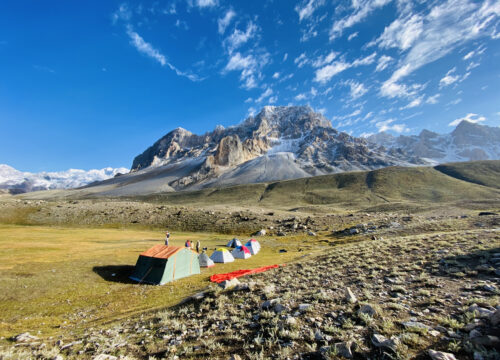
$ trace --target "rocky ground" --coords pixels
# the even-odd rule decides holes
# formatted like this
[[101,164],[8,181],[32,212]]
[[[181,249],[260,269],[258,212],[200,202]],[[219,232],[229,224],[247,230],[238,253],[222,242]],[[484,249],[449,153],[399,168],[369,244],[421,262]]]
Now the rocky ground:
[[267,209],[259,207],[240,207],[232,205],[200,206],[186,206],[170,205],[152,202],[107,200],[74,200],[62,201],[24,200],[9,196],[2,196],[0,200],[0,222],[28,225],[122,226],[141,226],[182,231],[207,231],[232,234],[256,234],[263,229],[270,236],[313,235],[317,233],[333,232],[335,236],[383,233],[392,233],[394,229],[405,234],[454,229],[480,228],[488,225],[491,220],[479,215],[481,209],[497,205],[484,203],[470,204],[465,208],[460,204],[443,206],[429,205],[422,209],[408,204],[395,204],[387,209],[370,208],[365,210],[346,211],[324,206],[315,206],[287,209]]
[[[148,314],[103,328],[89,328],[86,332],[49,339],[38,339],[28,334],[12,339],[11,345],[0,352],[0,359],[28,358],[143,359],[219,358],[224,359],[300,359],[375,358],[400,359],[418,358],[447,359],[499,359],[500,352],[500,215],[442,209],[419,214],[387,213],[326,214],[307,217],[278,213],[257,215],[268,220],[255,225],[276,235],[279,231],[288,233],[316,231],[332,245],[320,255],[307,255],[296,262],[272,271],[240,279],[222,287],[214,284],[204,292],[196,295],[177,306],[154,314]],[[237,213],[240,222],[247,223],[241,216],[258,216],[253,213]],[[199,210],[209,219],[214,214]],[[227,214],[228,219],[236,214]]]

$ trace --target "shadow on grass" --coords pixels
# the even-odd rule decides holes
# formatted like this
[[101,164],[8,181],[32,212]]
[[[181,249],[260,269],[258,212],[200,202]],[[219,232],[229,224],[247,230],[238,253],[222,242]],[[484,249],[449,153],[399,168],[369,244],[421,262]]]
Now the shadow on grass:
[[106,281],[112,282],[116,282],[126,284],[137,284],[137,282],[130,279],[129,277],[133,272],[135,267],[131,265],[109,265],[107,266],[95,266],[92,270],[102,278]]

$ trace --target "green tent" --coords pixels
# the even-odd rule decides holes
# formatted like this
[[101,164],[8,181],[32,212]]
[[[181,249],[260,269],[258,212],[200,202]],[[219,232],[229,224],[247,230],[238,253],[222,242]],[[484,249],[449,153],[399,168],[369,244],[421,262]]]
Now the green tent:
[[144,252],[140,255],[137,261],[134,272],[130,278],[141,283],[146,283],[162,285],[168,282],[195,274],[200,274],[200,270],[198,254],[190,249],[184,247],[168,246],[159,244]]

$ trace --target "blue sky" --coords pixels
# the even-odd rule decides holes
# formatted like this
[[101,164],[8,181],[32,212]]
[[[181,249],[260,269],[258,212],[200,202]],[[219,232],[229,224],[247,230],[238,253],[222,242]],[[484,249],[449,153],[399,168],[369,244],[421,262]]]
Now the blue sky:
[[130,166],[132,159],[164,134],[179,126],[199,134],[211,130],[218,124],[226,126],[236,124],[265,105],[309,105],[332,120],[334,127],[356,136],[386,131],[396,134],[417,134],[424,128],[443,133],[452,131],[454,125],[464,118],[492,126],[500,126],[500,1],[448,0],[433,1],[379,0],[224,1],[220,0],[134,1],[18,1],[0,2],[0,161],[25,171],[52,171],[70,168],[92,168]]

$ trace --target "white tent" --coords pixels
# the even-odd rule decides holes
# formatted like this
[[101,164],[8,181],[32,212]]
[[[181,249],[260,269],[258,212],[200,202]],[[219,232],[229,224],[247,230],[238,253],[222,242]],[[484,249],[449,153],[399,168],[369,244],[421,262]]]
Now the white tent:
[[251,253],[249,249],[245,246],[238,246],[238,247],[234,249],[231,253],[232,254],[234,258],[241,259],[246,259],[250,257],[251,257]]
[[258,241],[254,239],[250,239],[245,245],[250,251],[252,255],[253,255],[257,254],[260,250],[261,247]]
[[214,261],[210,259],[210,257],[204,252],[198,256],[199,260],[200,267],[211,267],[215,266]]
[[228,242],[226,246],[228,247],[235,248],[239,246],[242,246],[242,243],[236,238],[234,238]]
[[220,248],[215,251],[214,252],[210,257],[211,260],[216,263],[223,263],[234,262],[234,258],[230,252],[226,249],[222,248]]

